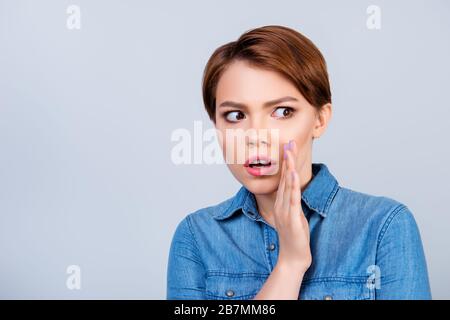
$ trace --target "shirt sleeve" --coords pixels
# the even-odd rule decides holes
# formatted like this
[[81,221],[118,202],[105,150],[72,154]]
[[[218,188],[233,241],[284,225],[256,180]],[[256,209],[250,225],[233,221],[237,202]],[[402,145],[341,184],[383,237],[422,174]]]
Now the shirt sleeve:
[[379,286],[375,288],[376,295],[376,299],[417,300],[426,300],[431,299],[431,294],[425,257],[422,243],[418,227],[414,218],[408,207],[402,205],[389,216],[381,231],[378,242],[377,257],[377,266],[380,273],[380,279]]
[[179,223],[176,229],[171,242],[168,261],[167,278],[167,283],[166,300],[190,300],[205,299],[205,286],[204,282],[205,276],[205,272],[204,267],[198,253],[198,250],[193,233],[191,231],[189,217],[187,216]]

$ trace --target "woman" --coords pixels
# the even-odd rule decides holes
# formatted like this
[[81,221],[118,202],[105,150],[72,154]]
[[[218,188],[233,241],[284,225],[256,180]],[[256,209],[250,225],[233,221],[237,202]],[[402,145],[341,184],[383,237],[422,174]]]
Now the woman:
[[[219,47],[210,58],[205,68],[203,80],[203,98],[206,109],[217,130],[225,159],[235,151],[245,162],[227,161],[228,168],[242,186],[234,196],[216,205],[200,209],[188,215],[179,223],[173,237],[169,255],[167,281],[167,299],[431,299],[426,263],[419,231],[412,214],[407,206],[390,198],[357,192],[341,186],[325,164],[312,162],[312,141],[324,134],[332,115],[331,92],[325,60],[316,46],[302,34],[283,26],[266,26],[245,32],[238,40]],[[240,131],[259,132],[246,135],[245,143],[236,149],[227,133]],[[258,134],[262,129],[268,134]]]

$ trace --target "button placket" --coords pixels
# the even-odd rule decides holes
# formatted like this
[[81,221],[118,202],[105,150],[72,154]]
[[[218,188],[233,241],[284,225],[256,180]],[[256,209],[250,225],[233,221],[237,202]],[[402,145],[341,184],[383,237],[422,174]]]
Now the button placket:
[[278,243],[278,237],[276,231],[271,227],[265,223],[261,226],[263,226],[264,236],[265,256],[266,256],[270,272],[272,271],[277,261],[277,250],[276,250]]

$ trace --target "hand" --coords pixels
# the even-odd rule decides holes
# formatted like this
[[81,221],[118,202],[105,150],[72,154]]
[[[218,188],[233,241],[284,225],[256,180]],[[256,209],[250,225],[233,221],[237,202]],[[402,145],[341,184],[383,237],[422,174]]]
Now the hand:
[[291,150],[285,148],[285,154],[283,158],[281,176],[274,208],[274,219],[275,227],[278,233],[280,248],[279,250],[278,263],[288,266],[293,270],[305,273],[311,264],[312,260],[310,248],[310,238],[308,222],[304,215],[301,205],[301,196],[300,179],[295,167],[297,152],[297,148],[295,141],[291,140]]

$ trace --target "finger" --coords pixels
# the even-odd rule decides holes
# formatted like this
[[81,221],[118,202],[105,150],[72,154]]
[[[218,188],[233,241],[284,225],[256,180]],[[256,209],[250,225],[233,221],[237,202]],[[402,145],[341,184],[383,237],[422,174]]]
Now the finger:
[[292,152],[294,156],[294,159],[297,155],[298,148],[296,143],[295,140],[290,140],[290,149]]
[[[301,167],[301,164],[300,167],[296,167],[299,165],[298,162],[299,161],[298,148],[297,144],[294,139],[291,143],[291,148],[293,155],[294,163],[294,167],[297,173],[297,177],[299,181],[299,182],[301,186],[300,179],[299,171]],[[301,189],[299,189],[300,195],[301,198]]]
[[281,175],[276,198],[274,207],[276,208],[277,206],[281,205],[283,198],[284,191],[285,185],[285,179],[286,165],[286,161],[284,158],[284,154],[282,158],[281,171]]
[[284,192],[285,184],[285,179],[287,167],[286,153],[287,147],[288,149],[288,144],[284,144],[284,151],[282,159],[281,175],[280,179],[279,188],[281,199]]
[[290,143],[291,146],[289,150],[290,157],[288,157],[288,166],[290,169],[291,170],[296,170],[296,154],[294,149],[296,148],[296,145],[294,140],[291,140]]
[[290,206],[291,191],[292,185],[292,174],[293,168],[292,164],[293,162],[292,157],[292,153],[289,149],[285,152],[287,153],[285,179],[285,185],[283,197],[283,210],[281,211],[287,215],[289,214]]
[[283,158],[281,166],[281,174],[279,183],[277,191],[276,199],[275,201],[274,208],[276,208],[280,206],[282,202],[284,192],[285,184],[285,170],[286,164],[285,166],[285,161]]
[[300,187],[300,183],[298,173],[294,170],[290,171],[292,181],[290,209],[290,214],[300,214],[301,212],[301,204]]
[[298,147],[296,142],[294,141],[296,140],[291,140],[290,143],[290,147],[293,157],[294,163],[294,167],[297,171],[298,173]]

